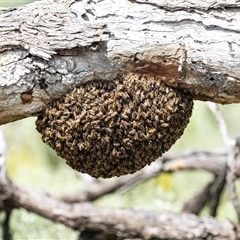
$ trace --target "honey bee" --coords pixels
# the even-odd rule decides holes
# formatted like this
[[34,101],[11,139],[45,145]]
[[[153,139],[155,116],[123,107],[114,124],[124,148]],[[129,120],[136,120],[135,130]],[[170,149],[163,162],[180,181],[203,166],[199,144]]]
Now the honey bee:
[[84,130],[82,131],[86,131],[90,126],[90,122],[89,122],[85,123],[85,124],[82,129]]
[[85,147],[83,143],[79,143],[78,145],[78,149],[80,152],[84,151]]
[[179,105],[183,108],[186,109],[186,107],[187,107],[185,102],[183,102]]
[[100,122],[100,120],[95,120],[91,122],[91,125],[95,126],[99,124]]
[[112,118],[114,118],[118,113],[119,112],[114,112],[109,116]]
[[112,154],[114,157],[117,156],[118,153],[116,149],[114,148],[113,147]]
[[121,128],[127,129],[130,125],[130,123],[126,121],[122,120],[121,119],[121,123],[120,127],[123,127]]
[[143,84],[143,88],[144,92],[150,92],[151,90],[150,85],[149,84],[145,84],[144,86]]
[[131,135],[134,135],[135,133],[135,129],[133,129],[129,131],[130,136]]
[[92,139],[96,139],[97,138],[97,134],[93,129],[90,134],[90,138]]
[[150,98],[153,99],[155,98],[155,92],[151,91],[153,92],[150,92]]
[[113,130],[109,128],[105,128],[105,132],[109,133],[110,134],[114,133],[113,132]]
[[126,155],[126,151],[125,148],[121,147],[120,150],[122,154],[122,155]]
[[180,100],[180,99],[176,97],[175,99],[174,97],[174,105],[178,105],[178,104]]
[[154,121],[152,123],[155,128],[159,127],[158,126],[158,122]]
[[127,114],[122,113],[121,116],[122,119],[127,120],[130,118],[126,115]]
[[168,122],[171,120],[172,116],[173,115],[168,115],[166,119],[167,123]]
[[174,107],[170,105],[168,105],[166,106],[166,110],[167,110],[171,112],[175,111],[174,110]]
[[169,123],[164,123],[160,125],[162,126],[161,127],[167,128],[168,126],[169,128]]
[[109,126],[109,128],[113,128],[118,124],[114,121],[110,121]]
[[155,120],[155,114],[152,112],[151,111],[150,118],[152,121]]
[[94,97],[98,96],[100,92],[100,90],[95,88],[95,89],[90,92],[92,93]]
[[145,132],[145,129],[143,125],[140,125],[140,130],[141,132]]
[[83,111],[82,112],[79,116],[78,118],[80,121],[86,116],[87,112],[85,110]]
[[54,138],[55,136],[55,132],[47,128],[45,131],[45,135],[51,137],[49,138]]
[[111,118],[111,116],[107,116],[104,120],[104,122],[108,122]]
[[72,119],[68,119],[68,121],[66,121],[66,124],[70,127],[72,127],[73,123],[73,120]]
[[[137,129],[135,128],[138,128],[140,126],[140,122],[136,121],[134,121],[132,122],[133,128]],[[129,133],[132,131],[133,131],[132,129]]]
[[174,92],[170,92],[168,95],[168,99],[170,99],[174,97],[175,93]]
[[125,138],[121,141],[125,144],[128,143],[130,139],[129,138]]
[[150,129],[148,131],[149,134],[154,134],[156,131],[156,129],[154,128]]
[[160,139],[164,136],[160,133],[157,133],[157,138]]
[[124,114],[129,115],[131,114],[133,109],[126,107],[124,109]]

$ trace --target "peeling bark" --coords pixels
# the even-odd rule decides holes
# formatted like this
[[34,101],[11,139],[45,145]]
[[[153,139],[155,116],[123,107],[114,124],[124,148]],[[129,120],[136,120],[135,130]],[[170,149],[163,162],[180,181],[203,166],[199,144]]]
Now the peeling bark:
[[122,0],[84,1],[64,0],[58,1],[42,0],[0,15],[0,124],[6,123],[27,117],[36,115],[44,109],[45,104],[65,94],[75,86],[87,81],[99,79],[112,80],[119,74],[130,71],[152,75],[169,85],[189,91],[196,99],[205,101],[207,100],[224,104],[240,102],[240,42],[239,33],[240,17],[239,4],[238,0],[224,1],[188,1],[176,0],[172,1],[140,0]]

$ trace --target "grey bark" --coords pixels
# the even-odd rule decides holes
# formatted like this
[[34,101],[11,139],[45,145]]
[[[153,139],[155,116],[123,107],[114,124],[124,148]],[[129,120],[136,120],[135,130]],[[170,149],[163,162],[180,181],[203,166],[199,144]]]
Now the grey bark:
[[75,86],[87,81],[103,79],[112,80],[119,74],[129,71],[152,75],[170,85],[187,90],[192,93],[195,99],[212,101],[224,104],[240,102],[240,57],[240,40],[239,36],[240,14],[239,8],[240,4],[238,0],[224,1],[186,1],[180,0],[168,1],[124,0],[120,1],[114,0],[84,0],[80,1],[68,0],[55,1],[43,0],[0,15],[0,124],[6,123],[37,114],[44,109],[45,104],[63,95]]
[[54,221],[61,223],[73,229],[78,230],[81,226],[85,228],[85,230],[102,232],[106,234],[113,234],[121,238],[155,240],[159,239],[186,240],[214,239],[219,240],[236,240],[236,230],[235,226],[226,220],[220,220],[209,217],[200,217],[190,214],[183,213],[178,215],[176,214],[165,212],[147,211],[99,208],[87,203],[82,203],[70,204],[64,203],[54,198],[49,196],[28,191],[14,184],[10,183],[9,188],[11,195],[5,202],[5,207],[10,206],[13,208],[22,208],[34,212]]

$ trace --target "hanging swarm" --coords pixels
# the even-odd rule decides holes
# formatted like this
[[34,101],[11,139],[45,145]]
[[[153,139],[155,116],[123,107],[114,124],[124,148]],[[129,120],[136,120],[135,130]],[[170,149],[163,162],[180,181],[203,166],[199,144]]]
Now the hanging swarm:
[[159,157],[170,148],[183,133],[189,121],[192,111],[193,105],[193,101],[190,94],[168,86],[156,79],[143,75],[131,74],[127,74],[113,81],[100,81],[90,82],[76,88],[65,96],[51,103],[42,115],[36,121],[37,129],[42,135],[43,141],[56,151],[58,155],[65,159],[67,164],[74,169],[83,173],[87,173],[96,178],[100,177],[107,178],[136,172]]

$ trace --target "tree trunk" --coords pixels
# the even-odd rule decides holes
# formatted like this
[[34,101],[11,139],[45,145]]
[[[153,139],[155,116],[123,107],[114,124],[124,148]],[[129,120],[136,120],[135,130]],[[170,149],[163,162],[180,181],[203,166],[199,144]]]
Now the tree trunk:
[[71,0],[51,1],[43,0],[0,15],[0,124],[2,124],[38,114],[44,107],[46,103],[64,94],[75,86],[87,81],[103,79],[112,80],[119,74],[131,71],[151,75],[170,85],[187,90],[192,93],[195,99],[212,101],[224,104],[240,102],[240,65],[239,56],[240,50],[239,27],[240,23],[239,2],[236,0],[226,4],[226,1],[211,2],[207,1],[187,1],[177,0],[173,1],[135,0],[113,1],[109,0],[97,1],[77,1]]

